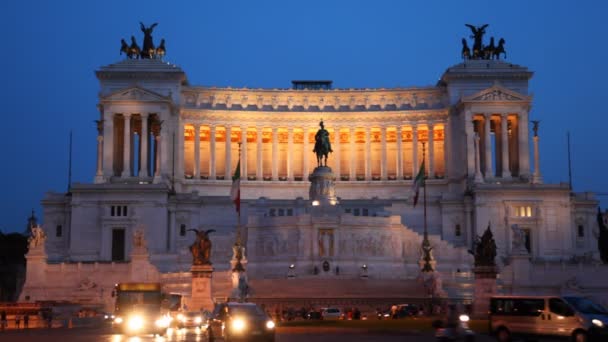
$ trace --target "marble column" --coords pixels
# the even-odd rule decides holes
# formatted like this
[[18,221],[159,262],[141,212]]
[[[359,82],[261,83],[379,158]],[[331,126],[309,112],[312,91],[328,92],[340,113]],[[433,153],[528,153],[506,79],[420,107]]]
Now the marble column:
[[349,180],[352,181],[356,181],[356,167],[357,163],[356,142],[356,127],[350,127],[349,130],[350,155],[350,160],[349,167],[350,165]]
[[257,149],[256,152],[256,180],[260,181],[263,180],[263,127],[257,125],[256,130]]
[[519,140],[518,144],[519,150],[519,172],[522,177],[526,178],[530,176],[530,166],[529,143],[528,118],[528,111],[521,111],[518,116],[519,130]]
[[193,124],[194,130],[194,160],[193,175],[193,179],[198,180],[200,179],[200,125],[198,124]]
[[293,165],[292,167],[293,161],[293,127],[288,127],[288,138],[287,159],[287,179],[290,181],[294,180],[293,179]]
[[397,135],[396,154],[397,152],[396,159],[396,179],[399,180],[403,180],[403,165],[402,132],[402,127],[399,125],[397,125],[396,130]]
[[115,164],[119,163],[116,159],[116,151],[118,151],[118,146],[115,146],[114,141],[114,134],[115,130],[114,125],[115,124],[114,117],[115,114],[111,113],[107,115],[104,114],[103,129],[103,150],[102,148],[103,156],[103,160],[102,164],[103,170],[103,179],[109,179],[113,176],[115,176],[114,169],[115,171]]
[[381,129],[381,166],[380,171],[381,175],[381,180],[387,180],[387,139],[386,134],[387,136],[387,130],[386,126],[382,126]]
[[491,114],[486,112],[484,122],[485,127],[484,132],[485,161],[485,178],[493,178],[494,174],[492,162],[492,157],[491,134]]
[[310,171],[309,170],[309,166],[310,160],[309,160],[311,152],[309,144],[309,134],[308,130],[304,127],[303,132],[303,180],[307,182]]
[[146,178],[149,176],[148,171],[149,167],[148,154],[148,144],[150,133],[148,127],[148,114],[141,114],[141,131],[140,140],[141,152],[140,159],[141,163],[139,166],[140,170],[139,175],[140,178]]
[[278,128],[276,127],[272,127],[272,180],[277,182],[278,178],[278,163],[279,159],[278,150]]
[[123,153],[123,169],[121,177],[124,178],[131,176],[131,127],[130,123],[131,115],[129,114],[124,114],[124,130]]
[[479,134],[475,133],[474,140],[475,165],[475,176],[474,181],[477,183],[483,183],[484,181],[480,166],[480,153],[481,155],[479,139],[480,140]]
[[155,183],[155,184],[160,182],[161,170],[161,137],[160,130],[157,135],[155,137],[155,150],[156,154],[155,161],[155,170],[153,183]]
[[368,181],[372,179],[371,174],[371,129],[369,126],[365,128],[365,181],[366,179]]
[[245,126],[241,126],[241,149],[240,162],[241,176],[241,180],[245,180],[245,182],[248,178],[248,170],[247,166],[248,162],[248,157],[247,134],[247,127]]
[[430,123],[429,125],[428,123],[428,154],[429,158],[428,163],[428,178],[430,179],[434,179],[435,177],[434,164],[434,124]]
[[[477,151],[475,145],[476,144],[475,139],[476,136],[472,114],[469,110],[466,110],[464,114],[465,121],[466,143],[466,151],[467,161],[466,174],[468,178],[475,174],[475,170],[476,156]],[[458,167],[457,159],[449,154],[447,154],[454,164],[455,167]],[[447,138],[444,138],[446,143],[445,146],[449,146]]]
[[341,154],[340,129],[336,127],[335,132],[335,142],[333,147],[332,148],[334,156],[335,163],[334,174],[339,182],[341,179]]
[[103,120],[98,123],[97,150],[97,163],[95,180],[94,181],[96,185],[104,181],[103,174],[103,137]]
[[210,125],[210,147],[209,152],[210,150],[209,163],[209,179],[214,180],[216,179],[216,133],[217,127],[214,125]]
[[534,166],[533,183],[536,184],[542,184],[543,182],[542,176],[540,170],[540,163],[539,158],[540,160],[539,151],[539,138],[536,134],[533,138],[534,156]]
[[418,159],[418,132],[417,125],[414,124],[412,127],[412,179],[415,179],[418,173],[419,164]]
[[502,174],[502,178],[508,179],[512,176],[509,170],[509,151],[508,126],[508,117],[507,113],[501,113],[501,137],[502,143],[501,141],[502,152],[501,150],[502,158],[502,168],[501,172]]
[[229,180],[231,179],[233,170],[232,169],[231,157],[232,153],[231,148],[231,138],[232,128],[231,126],[227,124],[226,127],[225,134],[225,174],[224,178],[225,180]]

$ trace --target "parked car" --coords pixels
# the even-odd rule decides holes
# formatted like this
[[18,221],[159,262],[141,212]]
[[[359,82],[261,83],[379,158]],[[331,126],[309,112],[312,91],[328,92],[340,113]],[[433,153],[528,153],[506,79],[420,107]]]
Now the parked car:
[[253,340],[259,340],[269,342],[274,342],[275,338],[275,323],[266,313],[262,308],[253,303],[243,303],[229,302],[217,304],[213,312],[207,321],[207,335],[209,341],[215,341],[216,338],[221,338],[226,342],[242,340],[250,341]]
[[306,319],[311,320],[319,320],[323,319],[322,315],[320,311],[310,310],[306,315]]
[[321,311],[322,319],[325,320],[337,320],[341,319],[341,314],[342,316],[341,310],[337,308],[323,308]]
[[469,316],[465,314],[458,315],[458,312],[453,312],[445,321],[439,320],[433,322],[433,326],[435,329],[435,337],[437,342],[450,342],[454,341],[473,342],[475,341],[475,333],[468,327]]
[[536,337],[552,337],[569,338],[573,341],[579,342],[594,341],[608,341],[608,310],[600,305],[584,297],[574,296],[495,296],[490,299],[490,332],[496,336],[498,341],[503,342],[511,341],[513,336]]

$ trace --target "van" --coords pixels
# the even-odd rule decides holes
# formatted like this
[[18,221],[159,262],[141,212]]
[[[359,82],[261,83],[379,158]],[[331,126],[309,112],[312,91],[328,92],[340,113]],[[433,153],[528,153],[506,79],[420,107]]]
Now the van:
[[490,314],[489,318],[490,332],[501,342],[511,341],[513,336],[529,336],[570,339],[577,342],[598,341],[608,341],[608,313],[605,308],[584,297],[574,296],[495,296],[490,299]]

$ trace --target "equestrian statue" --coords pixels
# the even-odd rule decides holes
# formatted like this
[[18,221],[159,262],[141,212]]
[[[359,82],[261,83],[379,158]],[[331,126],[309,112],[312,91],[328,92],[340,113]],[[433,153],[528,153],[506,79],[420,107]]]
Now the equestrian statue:
[[317,132],[315,136],[315,144],[313,152],[316,154],[317,158],[318,167],[327,166],[327,162],[328,154],[332,152],[329,133],[324,127],[322,119],[319,124],[321,128]]

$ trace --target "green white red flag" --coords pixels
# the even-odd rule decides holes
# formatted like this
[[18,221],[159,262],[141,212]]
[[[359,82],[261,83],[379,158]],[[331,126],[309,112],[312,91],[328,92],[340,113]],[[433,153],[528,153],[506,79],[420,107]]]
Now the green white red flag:
[[236,209],[237,213],[241,214],[240,213],[240,159],[237,164],[236,169],[232,178],[232,185],[230,195],[231,200],[234,202]]
[[415,179],[412,188],[413,193],[414,191],[414,199],[413,206],[415,207],[418,201],[419,195],[419,191],[420,187],[424,186],[424,177],[425,165],[425,161],[423,160],[418,173]]

